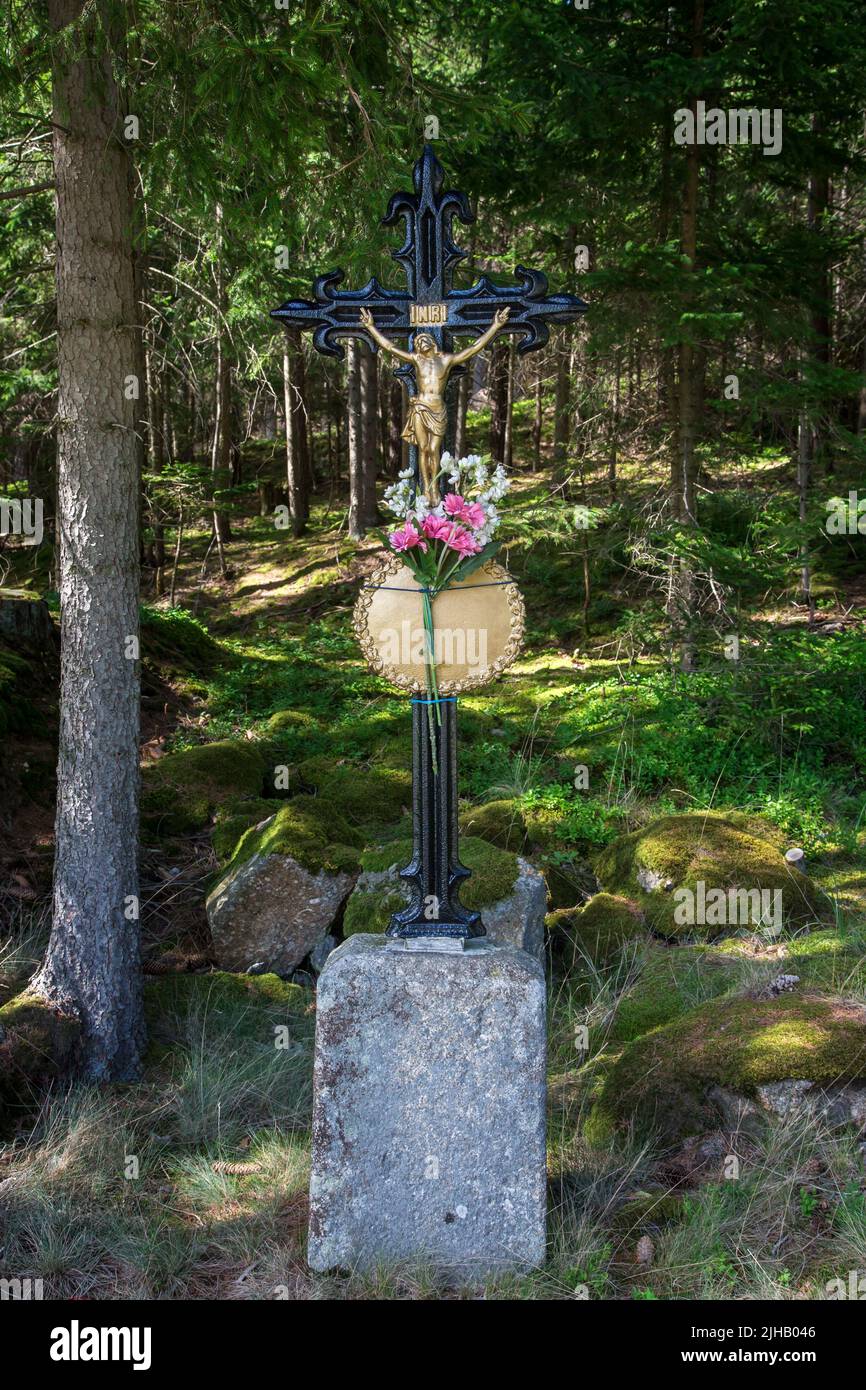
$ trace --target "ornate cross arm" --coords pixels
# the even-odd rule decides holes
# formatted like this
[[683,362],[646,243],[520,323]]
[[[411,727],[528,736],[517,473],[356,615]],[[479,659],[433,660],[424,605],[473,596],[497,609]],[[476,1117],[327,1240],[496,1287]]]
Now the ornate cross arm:
[[406,291],[385,289],[374,276],[359,290],[338,290],[337,286],[344,280],[344,271],[334,270],[316,278],[313,285],[314,300],[299,299],[289,300],[271,312],[271,317],[282,321],[286,326],[312,331],[314,348],[323,354],[342,359],[345,353],[337,338],[351,336],[363,338],[374,352],[375,342],[360,326],[360,309],[367,308],[372,313],[376,326],[383,330],[408,334],[412,331],[410,312],[411,297]]
[[452,289],[448,297],[448,330],[453,334],[477,332],[487,326],[499,308],[506,306],[511,310],[508,321],[501,331],[522,334],[517,352],[524,354],[542,347],[549,339],[549,323],[565,324],[571,322],[587,311],[588,304],[577,296],[566,294],[547,295],[547,277],[542,273],[518,265],[515,272],[521,279],[521,284],[499,286],[483,275],[471,288]]

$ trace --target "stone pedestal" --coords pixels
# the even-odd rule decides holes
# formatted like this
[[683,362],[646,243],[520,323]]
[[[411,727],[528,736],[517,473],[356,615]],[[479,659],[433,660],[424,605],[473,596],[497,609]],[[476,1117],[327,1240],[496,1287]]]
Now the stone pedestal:
[[542,965],[522,950],[484,940],[396,939],[359,933],[330,955],[318,982],[309,1261],[314,1270],[364,1268],[401,1261],[421,1261],[461,1279],[540,1265],[545,1255],[546,1169],[545,1138],[545,983]]

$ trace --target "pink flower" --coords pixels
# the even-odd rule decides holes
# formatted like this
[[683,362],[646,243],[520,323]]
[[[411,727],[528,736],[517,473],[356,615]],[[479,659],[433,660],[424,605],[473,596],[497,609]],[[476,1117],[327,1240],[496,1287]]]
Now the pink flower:
[[460,494],[452,493],[445,496],[443,503],[444,509],[452,518],[463,522],[476,530],[485,524],[486,516],[483,507],[478,503],[469,503]]
[[482,548],[472,535],[463,528],[455,527],[452,536],[445,542],[452,548],[464,557],[478,553]]
[[447,518],[428,514],[421,525],[424,535],[430,539],[440,539],[447,542],[448,537],[454,529],[455,523]]
[[480,503],[472,503],[465,506],[460,515],[461,520],[474,529],[478,529],[484,525],[487,519],[484,509]]
[[417,546],[426,553],[427,547],[413,523],[407,519],[404,527],[390,534],[388,538],[392,549],[399,553]]
[[423,527],[424,534],[431,539],[439,540],[450,548],[465,556],[477,553],[482,548],[468,532],[453,520],[429,514],[424,520]]

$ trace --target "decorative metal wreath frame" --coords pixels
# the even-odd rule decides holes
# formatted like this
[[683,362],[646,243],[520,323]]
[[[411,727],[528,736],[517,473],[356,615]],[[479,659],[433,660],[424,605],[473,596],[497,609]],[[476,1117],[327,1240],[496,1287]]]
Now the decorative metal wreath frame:
[[[485,670],[482,677],[468,677],[458,680],[438,680],[438,688],[441,695],[456,695],[483,688],[497,678],[516,659],[523,647],[525,634],[525,604],[517,584],[504,568],[495,561],[489,561],[472,575],[477,583],[485,583],[481,576],[488,576],[487,584],[507,587],[507,601],[511,619],[511,634],[503,651]],[[386,585],[386,581],[404,568],[404,561],[397,556],[392,556],[372,574],[359,595],[353,611],[353,628],[363,654],[370,668],[397,687],[419,695],[427,692],[425,683],[384,661],[369,627],[369,615],[376,590]],[[424,591],[418,586],[418,595]]]

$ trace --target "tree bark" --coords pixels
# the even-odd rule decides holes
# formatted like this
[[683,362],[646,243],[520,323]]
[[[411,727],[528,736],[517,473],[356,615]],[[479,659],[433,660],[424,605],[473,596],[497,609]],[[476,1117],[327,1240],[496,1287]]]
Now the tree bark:
[[[224,264],[222,226],[222,207],[217,205],[216,214],[218,242],[216,264],[216,300],[217,304],[214,421],[211,449],[211,470],[214,490],[229,486],[231,479],[231,367],[226,340],[227,297]],[[219,557],[221,573],[225,576],[226,568],[223,546],[231,537],[228,515],[214,503],[212,520]]]
[[508,345],[500,340],[493,345],[490,351],[490,359],[488,375],[488,387],[491,406],[490,433],[490,450],[492,461],[496,464],[504,463],[506,439],[506,424],[508,404]]
[[503,463],[506,469],[511,469],[513,462],[513,408],[515,389],[515,342],[513,336],[508,336],[505,359],[506,371],[506,397],[504,431],[503,448]]
[[[676,396],[676,416],[672,419],[671,498],[674,519],[682,526],[696,526],[696,459],[695,448],[699,425],[698,406],[702,393],[699,386],[702,359],[699,349],[690,342],[681,341],[678,350],[678,390]],[[672,568],[669,608],[675,635],[679,642],[681,670],[690,671],[694,668],[694,652],[695,584],[690,565],[683,559],[673,561]],[[686,168],[681,220],[681,251],[686,264],[685,307],[694,299],[693,279],[697,265],[697,229],[700,159],[700,147],[694,142],[686,148]],[[692,57],[697,60],[703,55],[704,0],[694,0],[692,15]],[[694,124],[697,129],[697,94],[691,101]]]
[[359,362],[360,351],[357,341],[352,338],[347,347],[347,386],[346,431],[348,451],[349,497],[348,534],[354,539],[362,539],[366,533],[364,485],[364,457],[360,367]]
[[470,372],[468,371],[458,378],[455,423],[455,457],[459,459],[466,456],[467,445],[466,441],[467,419],[470,390]]
[[394,480],[402,467],[402,437],[404,409],[404,388],[400,379],[392,376],[389,385],[389,410],[387,456],[387,474]]
[[570,345],[565,340],[563,334],[559,334],[554,344],[556,370],[555,383],[553,456],[556,463],[561,463],[565,460],[569,434],[571,385],[570,364]]
[[300,345],[288,337],[283,354],[283,373],[286,452],[286,472],[289,513],[292,524],[292,533],[296,538],[304,534],[309,516],[309,462],[306,456],[306,430],[305,411],[300,401],[295,376]]
[[541,445],[543,418],[543,369],[541,357],[537,359],[534,389],[534,412],[531,436],[532,446],[533,471],[538,471],[541,464]]
[[362,341],[359,350],[362,442],[362,470],[363,474],[362,493],[363,518],[365,529],[375,526],[378,520],[376,493],[377,451],[377,357]]
[[[61,697],[53,919],[46,959],[33,985],[37,993],[78,1016],[82,1024],[81,1067],[88,1078],[126,1080],[138,1076],[144,1039],[138,914],[139,666],[137,658],[139,579],[139,479],[134,400],[126,399],[125,378],[135,370],[135,283],[132,246],[133,204],[127,152],[122,140],[123,102],[114,78],[111,55],[94,32],[98,19],[91,11],[75,38],[74,55],[60,40],[53,54],[53,141],[56,182],[58,387],[57,431],[61,590]],[[56,34],[82,19],[83,0],[49,0],[49,21]]]

